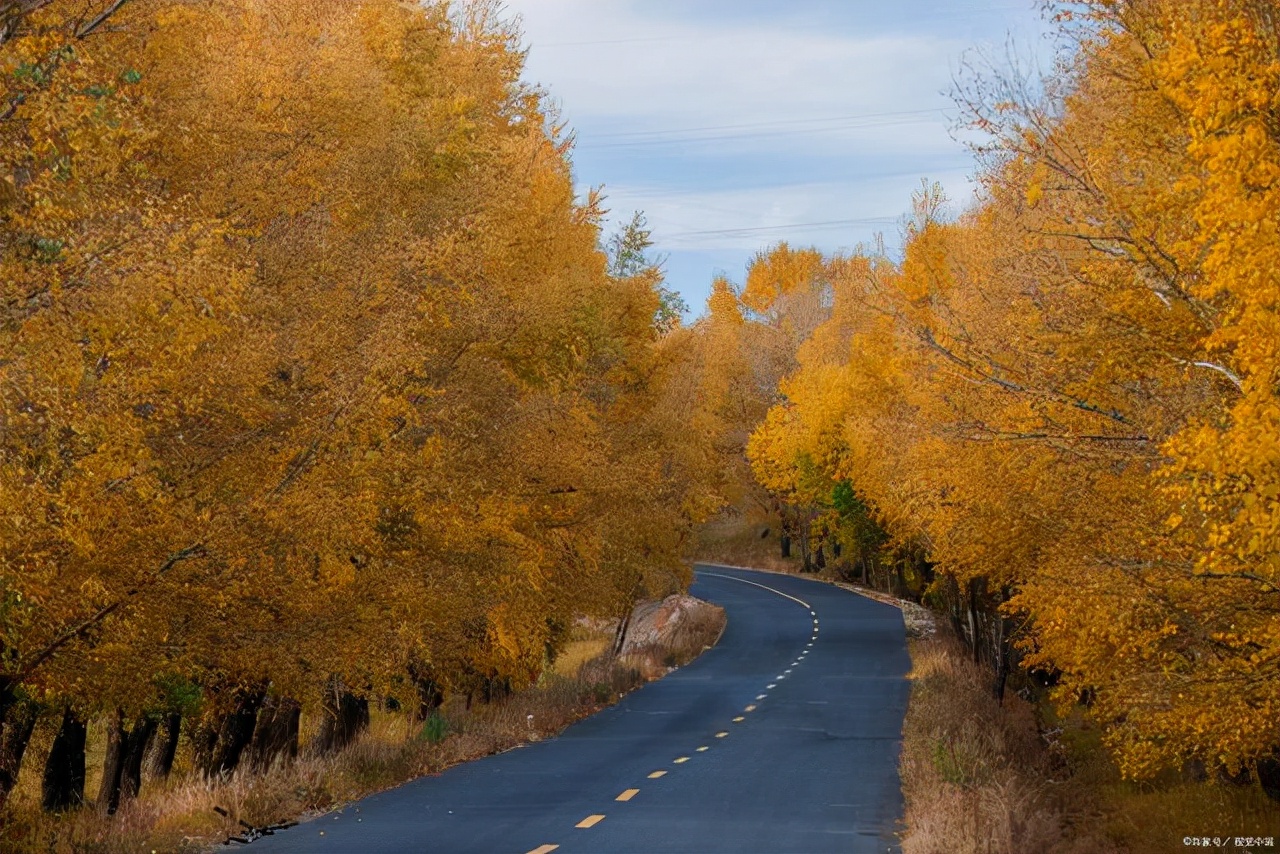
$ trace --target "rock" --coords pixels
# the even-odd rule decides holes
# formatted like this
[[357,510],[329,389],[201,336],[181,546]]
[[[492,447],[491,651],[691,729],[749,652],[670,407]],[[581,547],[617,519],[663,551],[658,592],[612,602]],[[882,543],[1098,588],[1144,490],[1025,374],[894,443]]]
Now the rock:
[[620,652],[625,655],[644,648],[665,645],[681,625],[691,620],[704,619],[714,619],[714,612],[719,610],[716,606],[687,595],[673,594],[658,602],[642,603],[635,608]]

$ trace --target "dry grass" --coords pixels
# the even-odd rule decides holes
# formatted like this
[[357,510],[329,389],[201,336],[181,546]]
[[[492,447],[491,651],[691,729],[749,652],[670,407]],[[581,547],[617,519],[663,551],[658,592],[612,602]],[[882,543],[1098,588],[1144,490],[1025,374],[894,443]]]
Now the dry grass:
[[1064,720],[1011,694],[1000,707],[990,695],[991,671],[972,663],[965,648],[948,636],[911,641],[913,689],[905,725],[901,769],[907,809],[903,854],[1020,854],[1030,852],[1160,854],[1185,849],[1184,836],[1233,836],[1232,844],[1219,849],[1242,853],[1252,849],[1234,845],[1234,836],[1280,838],[1280,810],[1259,788],[1172,779],[1143,783],[1125,782],[1099,740],[1097,730],[1078,714]]
[[[689,549],[690,556],[696,560],[793,573],[800,572],[801,563],[798,557],[782,558],[779,539],[780,521],[756,508],[749,508],[733,513],[722,513],[697,528]],[[760,536],[767,528],[768,536]]]
[[1219,849],[1242,854],[1275,849],[1235,845],[1234,837],[1268,837],[1280,841],[1280,806],[1256,785],[1238,786],[1212,778],[1197,782],[1172,772],[1154,781],[1136,782],[1122,780],[1117,767],[1103,747],[1098,729],[1077,710],[1064,720],[1047,707],[1040,710],[1051,748],[1078,782],[1096,793],[1103,810],[1104,829],[1109,837],[1130,854],[1158,854],[1177,849],[1185,850],[1184,837],[1231,837],[1231,843]]
[[[565,657],[535,687],[500,702],[465,709],[463,698],[454,698],[443,707],[438,718],[423,725],[412,724],[406,715],[374,711],[369,729],[354,745],[330,758],[304,758],[261,775],[237,774],[225,781],[200,781],[178,768],[170,782],[144,784],[142,795],[110,818],[91,806],[62,815],[45,815],[38,809],[39,762],[30,762],[0,821],[0,850],[7,852],[55,852],[61,854],[109,854],[204,851],[242,830],[241,821],[258,828],[326,810],[423,775],[436,774],[453,765],[555,735],[571,723],[612,703],[629,691],[685,663],[716,642],[725,624],[722,610],[716,619],[687,622],[663,645],[614,661],[601,654],[610,644],[606,636],[581,637],[570,644]],[[35,743],[31,757],[44,755]],[[91,784],[85,792],[91,798],[97,789]],[[226,809],[226,817],[214,812],[214,806]],[[90,745],[101,756],[100,743]]]
[[912,641],[912,694],[905,724],[901,771],[907,807],[903,854],[1024,854],[1028,852],[1062,852],[1066,854],[1104,854],[1123,850],[1105,835],[1101,810],[1085,788],[1061,776],[1060,767],[1039,735],[1033,707],[1016,696],[1007,696],[1002,707],[989,694],[990,674],[971,662],[962,647],[946,637]]

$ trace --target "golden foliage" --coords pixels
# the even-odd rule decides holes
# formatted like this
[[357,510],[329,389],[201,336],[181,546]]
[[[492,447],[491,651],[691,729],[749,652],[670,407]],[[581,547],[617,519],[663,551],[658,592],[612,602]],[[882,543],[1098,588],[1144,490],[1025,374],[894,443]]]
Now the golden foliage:
[[1008,102],[972,105],[995,141],[982,204],[949,224],[939,217],[940,199],[927,186],[919,197],[901,265],[876,256],[825,260],[834,293],[831,315],[799,349],[799,368],[781,386],[784,397],[751,439],[756,475],[774,492],[794,494],[806,483],[817,496],[848,480],[896,538],[923,541],[937,570],[958,580],[983,579],[1011,595],[1005,610],[1026,616],[1026,663],[1060,671],[1058,697],[1068,704],[1086,689],[1127,774],[1138,777],[1193,759],[1234,771],[1271,756],[1280,740],[1275,691],[1280,653],[1280,267],[1280,132],[1276,123],[1280,41],[1270,3],[1146,2],[1094,4],[1056,110]]

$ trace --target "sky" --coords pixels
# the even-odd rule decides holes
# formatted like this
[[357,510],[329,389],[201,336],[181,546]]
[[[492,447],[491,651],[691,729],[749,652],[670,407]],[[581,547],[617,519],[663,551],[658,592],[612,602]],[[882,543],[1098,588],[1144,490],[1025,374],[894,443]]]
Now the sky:
[[974,159],[964,144],[951,91],[962,62],[976,50],[1002,64],[1011,43],[1024,63],[1045,63],[1050,28],[1033,0],[553,0],[505,0],[505,17],[517,18],[528,54],[524,79],[547,90],[575,137],[572,159],[578,193],[603,186],[610,230],[642,210],[652,231],[653,253],[664,256],[667,285],[682,293],[694,316],[701,314],[715,274],[741,284],[752,255],[780,241],[833,253],[870,242],[881,232],[891,250],[899,245],[902,219],[922,178],[942,183],[956,211],[973,199]]

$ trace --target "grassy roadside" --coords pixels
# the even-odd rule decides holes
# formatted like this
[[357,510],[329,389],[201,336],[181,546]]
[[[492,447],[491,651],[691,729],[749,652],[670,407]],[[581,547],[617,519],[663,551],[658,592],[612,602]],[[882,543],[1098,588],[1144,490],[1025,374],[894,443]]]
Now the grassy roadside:
[[[556,735],[568,725],[617,701],[622,695],[690,661],[717,641],[724,627],[724,611],[717,609],[702,620],[686,620],[662,643],[616,659],[608,656],[609,633],[582,628],[537,686],[501,701],[466,709],[462,698],[454,698],[424,724],[412,723],[408,715],[373,709],[369,729],[352,746],[329,758],[303,758],[261,774],[238,773],[223,781],[205,781],[183,772],[183,755],[170,781],[144,784],[142,794],[110,818],[92,805],[57,816],[39,811],[39,767],[30,762],[0,820],[0,850],[7,852],[52,852],[72,854],[134,854],[138,852],[199,852],[242,832],[245,826],[262,827],[315,814],[424,775],[437,774],[451,766]],[[90,763],[102,747],[91,733]],[[97,789],[91,773],[85,794],[92,798]],[[40,755],[39,745],[33,743],[33,755]]]
[[1239,786],[1213,779],[1194,781],[1175,774],[1143,783],[1124,781],[1100,741],[1097,729],[1078,713],[1059,718],[1051,708],[1008,693],[1002,706],[990,695],[990,671],[972,662],[966,648],[953,638],[940,636],[909,641],[913,664],[911,699],[904,727],[901,769],[907,807],[903,854],[1019,854],[1029,852],[1160,854],[1193,848],[1184,839],[1221,837],[1223,844],[1208,850],[1261,853],[1274,847],[1236,843],[1236,837],[1270,838],[1280,844],[1280,809],[1258,786]]
[[906,808],[903,854],[1021,854],[1025,852],[1061,852],[1065,854],[1106,854],[1123,851],[1106,834],[1101,809],[1093,791],[1067,775],[1038,732],[1035,707],[1013,694],[1006,695],[1003,705],[997,703],[988,688],[991,674],[971,660],[966,649],[950,637],[936,636],[910,640],[912,692],[904,726],[900,765]]

